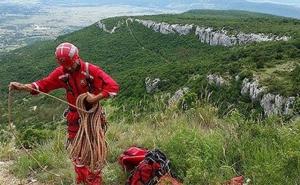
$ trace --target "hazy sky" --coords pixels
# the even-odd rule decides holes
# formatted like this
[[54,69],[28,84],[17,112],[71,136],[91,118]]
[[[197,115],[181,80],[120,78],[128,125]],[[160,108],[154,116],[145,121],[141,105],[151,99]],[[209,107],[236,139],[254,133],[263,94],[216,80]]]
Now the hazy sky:
[[300,0],[249,0],[247,1],[256,2],[268,2],[275,3],[284,4],[296,6],[300,7]]
[[[247,0],[245,1],[260,2],[268,2],[275,3],[286,4],[300,7],[300,0]],[[25,4],[34,4],[39,2],[41,0],[0,0],[0,3],[8,3]],[[122,2],[122,0],[119,1]]]
[[39,0],[0,0],[0,3],[4,3],[19,4],[34,4],[39,2]]

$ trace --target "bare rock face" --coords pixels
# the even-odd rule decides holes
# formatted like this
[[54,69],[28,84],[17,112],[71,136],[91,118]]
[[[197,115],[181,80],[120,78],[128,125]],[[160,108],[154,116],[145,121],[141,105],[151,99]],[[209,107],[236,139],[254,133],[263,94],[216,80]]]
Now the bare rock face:
[[154,80],[151,80],[148,76],[145,80],[145,84],[147,93],[153,93],[158,90],[159,85],[161,81],[159,78],[155,78]]
[[296,100],[296,98],[294,97],[288,97],[286,100],[283,113],[285,115],[289,115],[293,113],[293,106]]
[[[288,41],[291,37],[285,36],[279,37],[279,36],[268,34],[258,33],[260,34],[251,33],[247,34],[242,32],[234,35],[230,35],[225,29],[217,30],[211,27],[204,27],[198,26],[191,24],[182,25],[178,24],[171,24],[164,22],[158,23],[151,20],[145,20],[129,18],[125,22],[129,21],[133,22],[135,21],[156,32],[159,32],[163,34],[172,34],[187,35],[193,32],[194,27],[195,29],[195,34],[201,42],[214,46],[216,45],[229,46],[246,44],[255,42],[278,41]],[[100,21],[97,24],[99,28],[106,32],[111,34],[115,32],[123,23],[119,21],[116,27],[115,25],[112,30],[108,30],[105,24]]]
[[265,89],[264,88],[259,86],[258,80],[255,80],[251,82],[246,77],[243,81],[242,85],[241,94],[245,96],[249,96],[251,98],[252,102],[257,102],[261,99]]
[[169,24],[164,22],[160,23],[157,23],[153,21],[149,20],[144,20],[136,19],[134,20],[149,28],[154,30],[155,32],[159,32],[163,34],[177,33],[180,35],[186,35],[190,33],[191,33],[192,29],[193,29],[193,25],[189,25]]
[[235,35],[230,35],[225,29],[217,30],[211,27],[203,27],[191,25],[186,24],[186,25],[173,24],[169,24],[164,22],[160,23],[155,22],[151,20],[147,20],[133,19],[143,25],[155,31],[155,32],[159,32],[163,34],[167,34],[176,33],[180,35],[186,35],[191,33],[195,26],[195,34],[202,43],[206,43],[210,45],[218,45],[229,46],[246,44],[255,42],[278,41],[282,40],[286,41],[291,38],[286,36],[281,37],[273,35],[269,35],[260,33],[258,34],[252,33],[248,34],[241,32]]
[[174,24],[170,26],[174,29],[172,30],[174,30],[180,35],[187,35],[191,33],[193,28],[193,25],[187,25],[189,24],[184,25]]
[[117,28],[121,27],[122,23],[120,22],[118,22],[117,26],[114,26],[112,30],[109,30],[107,29],[105,24],[101,22],[101,19],[97,24],[99,28],[106,32],[111,34],[114,33],[115,33],[116,29],[119,29]]
[[218,87],[221,87],[225,85],[226,83],[226,82],[223,77],[219,76],[220,75],[211,74],[207,76],[208,82],[210,84],[214,84]]
[[185,87],[181,89],[180,89],[177,91],[175,93],[168,101],[169,106],[175,105],[179,102],[181,98],[183,98],[184,95],[189,92],[189,88]]
[[273,95],[275,94],[267,93],[269,94],[265,94],[260,102],[260,104],[264,110],[264,112],[266,116],[277,115],[288,115],[292,113],[293,111],[292,109],[294,101],[295,101],[295,97],[290,97],[286,98],[282,96],[278,95]]
[[261,101],[260,100],[260,104],[264,110],[266,116],[277,115],[287,115],[292,114],[293,110],[292,111],[293,104],[295,101],[295,97],[290,97],[286,98],[282,96],[268,93],[269,94],[264,95]]
[[276,95],[269,93],[265,94],[265,88],[260,86],[258,80],[250,81],[249,79],[245,78],[243,81],[241,90],[241,94],[244,96],[248,96],[251,98],[252,102],[259,102],[261,107],[262,107],[266,116],[277,115],[289,115],[293,113],[293,104],[295,101],[295,97],[284,97],[280,95]]
[[154,24],[157,24],[153,21],[149,20],[147,20],[133,19],[132,20],[137,22],[149,28],[152,28]]
[[201,27],[197,26],[196,29],[195,34],[202,43],[206,43],[210,45],[217,45],[230,46],[234,45],[232,42],[232,37],[227,35],[227,32],[224,30],[216,31],[215,32],[213,28],[207,27],[209,28]]
[[[191,24],[182,25],[178,24],[171,24],[164,22],[158,23],[160,22],[155,22],[151,20],[145,20],[129,18],[125,22],[129,21],[133,22],[135,21],[143,25],[148,28],[160,33],[165,34],[172,34],[187,35],[193,32],[194,27],[195,29],[195,34],[201,42],[214,46],[216,45],[229,46],[246,44],[255,42],[278,41],[288,41],[291,37],[284,36],[280,37],[275,35],[259,33],[260,34],[251,33],[247,34],[242,32],[234,35],[230,35],[225,29],[217,30],[211,27],[204,27],[198,26]],[[97,24],[99,28],[106,32],[111,34],[115,32],[123,23],[119,21],[116,27],[115,25],[112,30],[108,30],[105,24],[100,21]]]
[[198,37],[199,39],[202,43],[206,43],[210,45],[218,45],[229,46],[246,44],[256,42],[278,41],[282,40],[286,41],[290,39],[290,38],[286,36],[281,37],[277,36],[264,34],[260,33],[258,34],[252,33],[248,34],[241,32],[236,35],[229,35],[227,31],[223,29],[221,30],[215,30],[212,28],[208,27],[201,27],[197,26],[196,29],[195,33]]
[[171,25],[164,22],[160,23],[159,24],[159,32],[163,34],[166,34],[175,33]]

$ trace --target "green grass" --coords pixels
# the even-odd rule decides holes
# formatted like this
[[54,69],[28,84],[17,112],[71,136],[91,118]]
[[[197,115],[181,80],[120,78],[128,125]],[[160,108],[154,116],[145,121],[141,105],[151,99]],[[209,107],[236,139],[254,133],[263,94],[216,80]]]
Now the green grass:
[[[127,148],[134,145],[145,147],[151,149],[158,148],[165,152],[168,157],[171,161],[172,169],[180,179],[184,181],[184,184],[198,185],[205,184],[220,184],[233,177],[239,175],[243,175],[251,180],[253,184],[289,184],[293,185],[299,183],[300,163],[300,142],[299,138],[300,130],[300,120],[291,122],[285,126],[281,120],[275,117],[262,121],[246,120],[238,111],[233,111],[223,119],[217,118],[217,109],[206,104],[198,104],[193,109],[183,112],[175,108],[170,108],[150,114],[139,121],[127,122],[123,121],[115,122],[110,122],[107,138],[109,146],[108,164],[103,171],[103,175],[105,184],[122,184],[126,181],[126,176],[117,163],[117,157]],[[40,146],[33,150],[32,153],[40,162],[43,166],[47,166],[47,170],[59,174],[65,183],[70,183],[74,177],[67,155],[63,147],[64,136],[59,129],[55,138]],[[61,179],[40,170],[34,160],[25,155],[21,155],[17,160],[12,171],[20,177],[25,177],[35,171],[39,180],[56,184],[61,184]]]
[[69,184],[73,183],[75,178],[72,172],[73,169],[72,164],[68,157],[67,153],[65,149],[65,130],[56,129],[55,132],[55,137],[48,141],[41,144],[33,150],[28,152],[32,153],[29,155],[25,152],[17,158],[15,164],[11,167],[11,172],[20,178],[25,178],[29,176],[34,176],[40,180],[49,184]]
[[15,144],[14,140],[9,141],[11,142],[1,143],[0,144],[0,160],[3,161],[10,160],[14,160],[16,158],[18,151],[15,146]]

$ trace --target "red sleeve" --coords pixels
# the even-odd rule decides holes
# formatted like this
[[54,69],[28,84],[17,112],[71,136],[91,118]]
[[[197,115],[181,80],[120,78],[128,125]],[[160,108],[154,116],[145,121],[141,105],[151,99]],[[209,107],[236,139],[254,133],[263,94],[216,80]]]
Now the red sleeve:
[[[46,77],[42,79],[32,83],[32,86],[33,88],[43,92],[47,93],[53,90],[64,87],[63,81],[59,80],[59,76],[63,74],[62,69],[58,68],[57,68]],[[34,91],[32,91],[31,94],[38,94],[38,92]]]
[[104,98],[106,98],[116,96],[119,91],[119,86],[115,80],[106,73],[99,67],[95,66],[91,66],[91,72],[92,70],[95,77],[94,80],[94,84],[96,88],[101,89],[101,92]]

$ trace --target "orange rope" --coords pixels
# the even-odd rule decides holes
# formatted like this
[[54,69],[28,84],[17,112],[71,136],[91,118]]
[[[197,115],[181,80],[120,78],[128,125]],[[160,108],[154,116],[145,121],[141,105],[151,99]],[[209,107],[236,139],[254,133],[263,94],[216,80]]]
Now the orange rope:
[[76,105],[80,108],[78,112],[81,120],[80,127],[74,140],[71,145],[70,150],[70,157],[77,165],[81,165],[88,166],[92,172],[96,172],[101,171],[106,161],[105,161],[107,154],[107,146],[105,140],[105,132],[106,122],[102,108],[99,103],[93,105],[89,111],[81,111],[82,109],[86,109],[86,105],[85,100],[88,94],[81,94],[77,99]]
[[86,113],[90,113],[89,112],[83,109],[78,107],[78,106],[72,104],[66,101],[61,99],[49,94],[33,88],[27,86],[28,88],[32,90],[42,94],[48,96],[61,102],[65,104],[67,104],[72,107],[77,109],[78,110],[82,111]]

